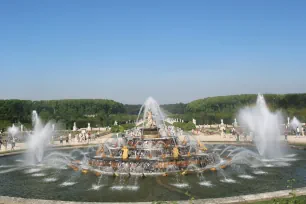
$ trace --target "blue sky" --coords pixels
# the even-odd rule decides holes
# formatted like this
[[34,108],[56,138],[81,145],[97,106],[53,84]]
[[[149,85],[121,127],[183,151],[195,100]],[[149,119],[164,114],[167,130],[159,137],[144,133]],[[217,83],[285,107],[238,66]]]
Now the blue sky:
[[134,1],[107,1],[99,0],[95,1],[59,0],[33,1],[1,0],[0,8],[0,98],[41,99],[86,98],[105,98],[112,99],[125,103],[142,103],[147,96],[152,96],[161,103],[189,102],[195,99],[211,96],[247,93],[287,93],[306,92],[306,1],[259,0],[253,1],[238,0],[208,1],[203,0],[183,1],[174,0]]

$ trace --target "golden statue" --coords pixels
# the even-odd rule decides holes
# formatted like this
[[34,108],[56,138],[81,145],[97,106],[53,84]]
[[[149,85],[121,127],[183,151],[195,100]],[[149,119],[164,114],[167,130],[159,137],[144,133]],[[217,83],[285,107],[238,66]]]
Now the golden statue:
[[122,158],[124,160],[126,160],[128,157],[128,150],[127,146],[123,146],[122,151],[123,151]]
[[177,159],[179,155],[179,151],[177,146],[175,146],[172,151],[174,159]]
[[104,149],[102,145],[97,149],[96,154],[97,157],[98,155],[99,157],[100,153],[103,158],[104,150]]
[[207,151],[207,149],[204,144],[200,142],[200,140],[197,141],[197,142],[200,150],[205,151]]

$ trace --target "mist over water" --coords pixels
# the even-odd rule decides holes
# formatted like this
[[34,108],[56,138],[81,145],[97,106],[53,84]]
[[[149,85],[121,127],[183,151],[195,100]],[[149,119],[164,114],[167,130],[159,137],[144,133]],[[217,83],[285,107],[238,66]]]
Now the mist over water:
[[272,113],[268,108],[263,95],[259,94],[257,98],[256,105],[252,107],[247,107],[240,110],[238,114],[238,118],[241,125],[248,133],[252,132],[253,136],[253,140],[254,140],[258,151],[260,155],[269,158],[277,158],[283,156],[283,151],[281,145],[281,124],[283,124],[283,118],[281,113],[279,112]]

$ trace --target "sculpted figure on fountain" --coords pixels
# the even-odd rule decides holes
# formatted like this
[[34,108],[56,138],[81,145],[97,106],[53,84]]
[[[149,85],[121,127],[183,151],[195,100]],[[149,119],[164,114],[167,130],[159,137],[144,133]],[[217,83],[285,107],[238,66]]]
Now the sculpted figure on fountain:
[[156,123],[153,119],[153,115],[151,110],[150,109],[147,113],[147,122],[146,127],[148,128],[152,128],[156,127]]

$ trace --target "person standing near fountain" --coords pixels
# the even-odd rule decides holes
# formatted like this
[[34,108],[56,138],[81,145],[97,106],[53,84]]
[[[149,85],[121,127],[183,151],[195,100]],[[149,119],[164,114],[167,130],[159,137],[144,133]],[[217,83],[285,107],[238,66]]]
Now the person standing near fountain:
[[5,150],[7,150],[8,142],[7,140],[4,140],[4,144]]
[[285,137],[285,141],[287,141],[288,131],[288,126],[286,124],[284,133]]
[[297,125],[296,132],[296,137],[299,137],[300,135],[300,130],[298,126]]
[[14,150],[15,146],[15,137],[13,137],[12,140],[11,146],[11,150]]

